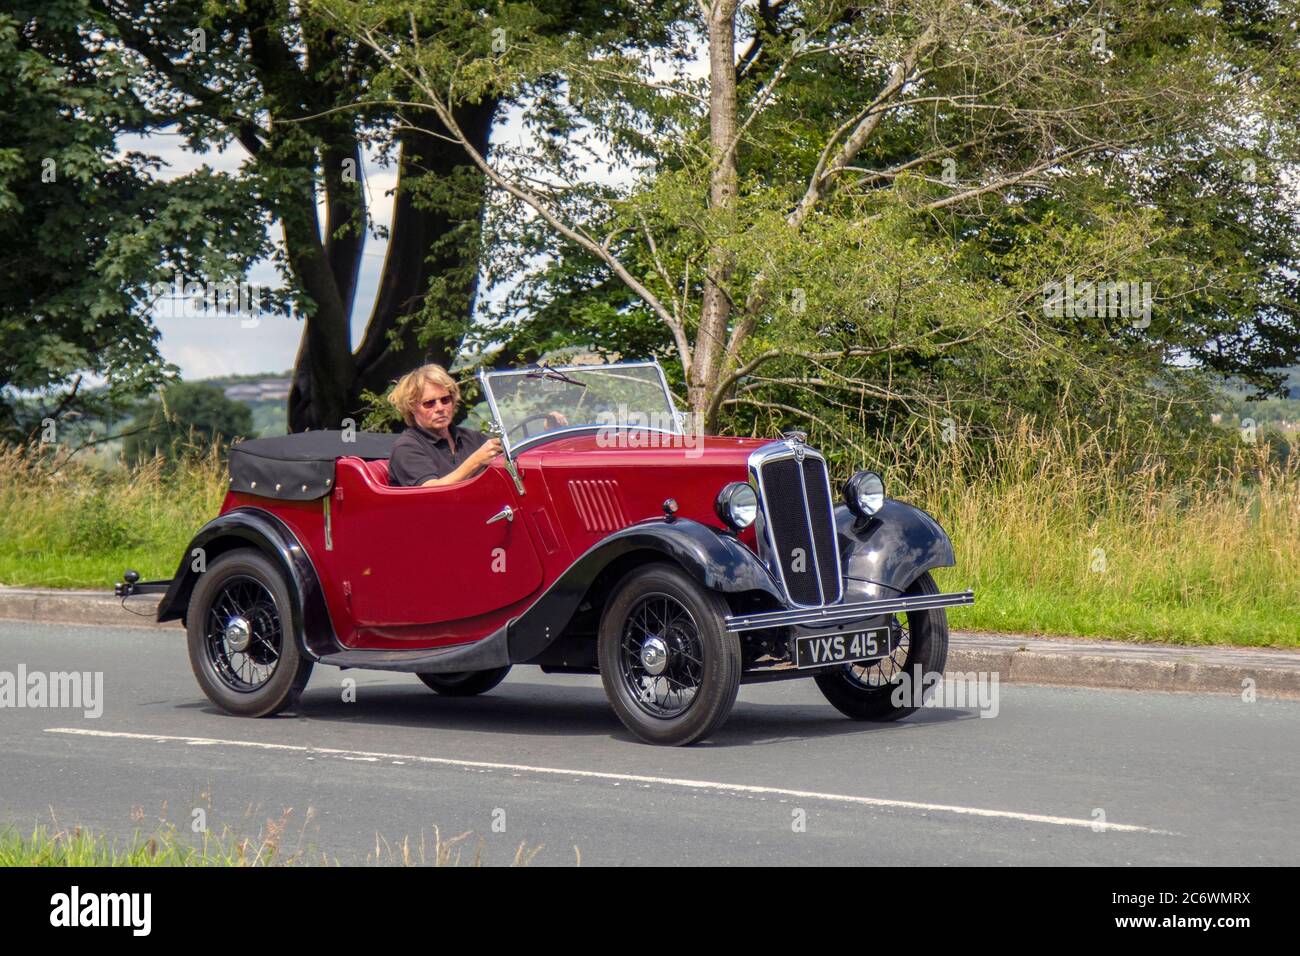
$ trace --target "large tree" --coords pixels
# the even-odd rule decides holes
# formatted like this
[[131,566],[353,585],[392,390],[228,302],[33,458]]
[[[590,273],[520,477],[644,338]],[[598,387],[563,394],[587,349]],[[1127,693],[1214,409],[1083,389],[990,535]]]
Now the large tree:
[[[275,259],[292,291],[294,311],[305,319],[289,404],[290,430],[335,426],[360,411],[362,389],[376,389],[424,355],[444,363],[454,358],[471,313],[475,288],[481,183],[462,174],[465,159],[448,148],[435,117],[422,117],[418,127],[396,129],[391,112],[381,104],[356,105],[366,100],[372,57],[286,0],[251,0],[238,4],[215,4],[194,0],[165,0],[145,6],[114,0],[93,0],[108,44],[121,43],[137,60],[142,77],[132,86],[146,117],[142,132],[176,125],[193,151],[239,148],[249,157],[240,176],[258,200],[244,215],[275,223],[281,233]],[[352,321],[364,245],[373,220],[363,171],[367,146],[397,163],[398,183],[387,254],[377,296],[360,342],[353,342]],[[456,106],[456,121],[477,147],[487,151],[498,98],[487,95]]]
[[116,134],[140,126],[144,117],[127,91],[136,75],[128,58],[112,48],[93,49],[87,42],[87,10],[80,0],[9,3],[0,15],[0,290],[0,439],[19,441],[55,434],[42,422],[56,423],[74,409],[106,417],[167,376],[148,313],[153,283],[169,281],[176,272],[234,279],[266,251],[264,226],[246,215],[253,200],[236,180],[204,168],[163,185],[156,180],[157,164],[139,153],[118,154]]
[[[942,403],[959,383],[970,400],[1012,389],[1046,408],[1075,386],[1089,397],[1120,396],[1193,358],[1266,381],[1267,366],[1297,351],[1293,282],[1295,198],[1282,185],[1297,152],[1286,130],[1293,112],[1294,41],[1285,10],[1271,4],[1136,3],[1114,16],[1092,3],[976,4],[939,0],[882,3],[700,0],[656,60],[529,39],[492,67],[520,84],[554,135],[508,166],[479,152],[454,122],[455,104],[480,88],[483,62],[453,38],[407,23],[401,31],[385,6],[320,0],[342,30],[371,48],[445,125],[499,195],[502,213],[525,248],[548,251],[564,263],[533,290],[567,302],[585,263],[592,265],[587,286],[619,313],[650,321],[682,372],[690,408],[711,428],[725,409],[748,405],[815,417],[807,393],[860,409],[864,400]],[[1044,311],[1044,287],[1073,280],[1150,282],[1154,316]],[[630,185],[582,178],[581,134],[591,131],[635,170]],[[1209,212],[1251,235],[1243,246],[1194,216]],[[668,73],[661,64],[691,60],[692,46],[703,47],[707,71]],[[1216,205],[1204,191],[1231,189]]]
[[[8,82],[21,86],[33,55],[42,59],[50,80],[44,87],[15,92],[26,112],[6,119],[25,131],[4,137],[3,174],[11,195],[41,194],[41,153],[24,147],[47,131],[92,138],[99,168],[72,167],[95,197],[67,217],[82,220],[57,234],[74,251],[83,237],[122,261],[121,248],[133,250],[131,268],[100,274],[98,287],[119,298],[111,317],[99,307],[59,366],[51,375],[14,377],[15,384],[49,386],[54,413],[63,406],[79,371],[106,372],[85,356],[119,342],[135,342],[140,376],[155,380],[161,370],[147,313],[151,283],[179,272],[186,282],[241,277],[255,259],[271,253],[286,287],[271,303],[304,319],[289,405],[290,429],[332,427],[362,412],[366,391],[382,392],[394,376],[425,360],[454,362],[472,320],[482,244],[483,177],[434,111],[409,107],[399,116],[395,102],[411,99],[400,83],[375,91],[373,53],[309,13],[310,5],[283,0],[158,0],[145,4],[115,0],[62,0],[18,5],[9,15]],[[534,36],[585,34],[630,46],[654,43],[661,14],[630,1],[601,4],[577,0],[539,0],[510,18]],[[377,231],[363,167],[368,152],[396,165],[398,186],[378,293],[358,342],[351,332],[366,234]],[[237,174],[219,176],[206,170],[168,183],[153,177],[145,157],[113,158],[115,137],[178,130],[192,152],[234,149],[246,158]],[[389,13],[403,23],[413,11],[427,30],[441,31],[487,56],[504,40],[485,24],[496,3],[397,4]],[[508,102],[509,88],[489,82],[454,106],[449,118],[478,154],[487,155],[494,121]],[[40,292],[15,227],[8,305],[19,317]],[[148,206],[133,203],[123,183],[104,179],[129,165],[136,190],[147,190],[154,203],[181,206],[190,214],[161,225]],[[165,225],[182,234],[189,257],[182,263],[156,243]],[[45,207],[15,199],[34,219]],[[96,218],[111,217],[114,228],[106,231]],[[53,367],[53,358],[25,357]]]

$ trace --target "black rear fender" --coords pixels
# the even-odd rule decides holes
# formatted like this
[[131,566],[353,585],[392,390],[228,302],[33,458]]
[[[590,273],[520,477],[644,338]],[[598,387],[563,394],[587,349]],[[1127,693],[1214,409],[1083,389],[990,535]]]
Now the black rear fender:
[[188,545],[168,590],[159,605],[157,618],[160,622],[178,619],[187,621],[190,598],[200,575],[222,554],[240,548],[254,548],[274,562],[282,571],[291,596],[293,625],[301,647],[314,659],[339,650],[317,574],[307,553],[291,530],[275,516],[257,509],[241,508],[226,512],[203,526]]

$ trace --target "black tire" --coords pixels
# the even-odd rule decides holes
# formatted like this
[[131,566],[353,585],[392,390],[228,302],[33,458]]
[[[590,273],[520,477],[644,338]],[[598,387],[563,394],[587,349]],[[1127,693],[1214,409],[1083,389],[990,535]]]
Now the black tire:
[[489,670],[446,673],[420,673],[416,675],[427,686],[440,695],[454,697],[467,697],[479,695],[490,691],[503,681],[511,669],[510,665]]
[[[839,711],[852,719],[874,721],[893,721],[911,714],[917,707],[896,705],[892,698],[905,672],[911,678],[919,667],[922,674],[943,673],[948,649],[948,631],[946,611],[939,609],[906,614],[903,624],[903,637],[889,658],[866,665],[849,665],[817,676],[815,680],[826,699]],[[911,595],[940,593],[929,573],[924,573],[904,593]]]
[[[649,564],[629,574],[617,586],[603,610],[598,640],[598,661],[605,692],[613,710],[631,732],[647,743],[677,746],[697,742],[717,730],[731,713],[738,691],[742,665],[740,645],[736,635],[725,631],[723,619],[730,611],[725,601],[670,564]],[[647,664],[646,650],[652,638],[663,655]]]
[[[280,569],[258,551],[241,549],[222,554],[200,575],[191,595],[187,615],[188,650],[193,673],[207,697],[221,709],[238,716],[263,717],[278,713],[295,704],[311,674],[313,662],[302,653],[293,623],[289,590]],[[233,650],[243,641],[242,626],[236,629],[236,616],[249,626],[245,651]]]

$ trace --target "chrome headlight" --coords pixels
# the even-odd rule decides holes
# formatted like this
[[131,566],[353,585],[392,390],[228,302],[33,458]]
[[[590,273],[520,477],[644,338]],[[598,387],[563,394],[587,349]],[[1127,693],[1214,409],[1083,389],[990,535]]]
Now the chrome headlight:
[[846,504],[853,513],[864,520],[877,513],[883,506],[885,497],[883,481],[878,474],[868,471],[860,471],[852,476],[844,485],[844,496]]
[[752,524],[756,519],[758,507],[757,493],[751,485],[745,482],[733,482],[724,486],[719,493],[715,503],[715,510],[719,518],[736,530],[742,530]]

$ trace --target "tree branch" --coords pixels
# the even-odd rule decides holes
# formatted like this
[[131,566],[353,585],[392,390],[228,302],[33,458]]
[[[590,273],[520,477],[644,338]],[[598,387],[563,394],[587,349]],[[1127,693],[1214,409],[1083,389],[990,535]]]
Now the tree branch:
[[[558,233],[599,259],[630,289],[639,297],[672,329],[674,316],[654,294],[632,275],[619,259],[599,243],[562,220],[559,214],[531,191],[512,182],[500,174],[473,145],[461,130],[450,110],[439,93],[435,92],[425,76],[414,73],[379,43],[368,29],[363,29],[364,42],[392,67],[396,69],[427,97],[431,106],[441,122],[457,141],[473,163],[493,185],[529,206]],[[418,35],[413,13],[411,18],[412,44],[418,48]],[[690,362],[690,355],[681,355],[683,362]]]
[[[790,224],[797,227],[805,220],[815,206],[830,190],[835,176],[846,166],[850,164],[878,127],[883,113],[877,108],[898,94],[910,80],[917,63],[936,39],[935,28],[930,24],[922,33],[912,48],[894,68],[888,81],[868,107],[836,131],[825,146],[803,197],[788,218]],[[833,160],[827,161],[834,143],[852,125],[852,130]]]

